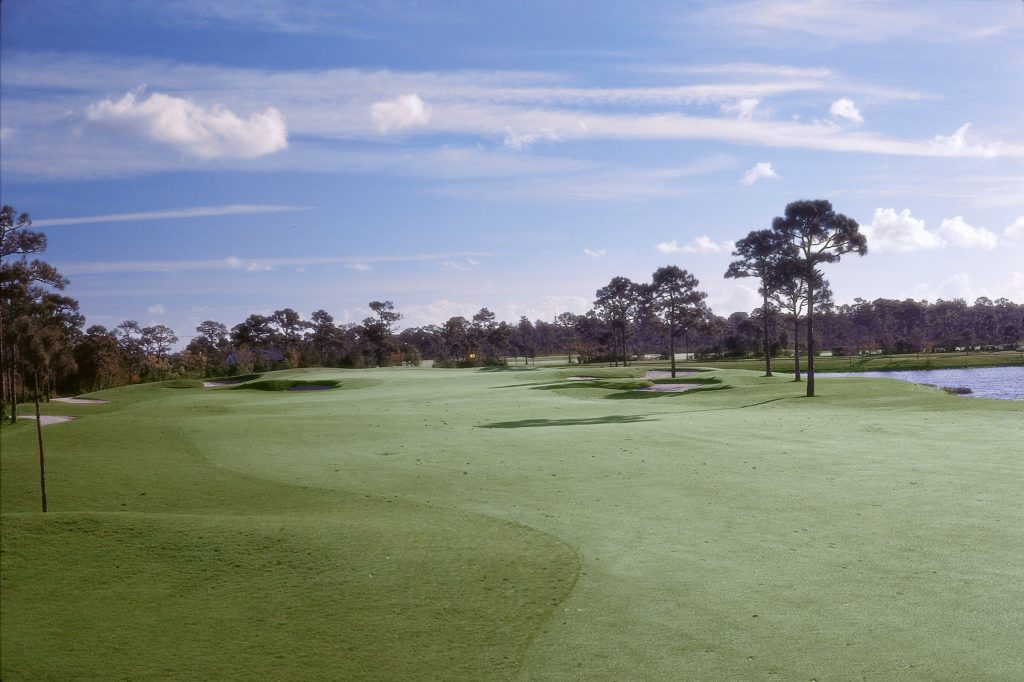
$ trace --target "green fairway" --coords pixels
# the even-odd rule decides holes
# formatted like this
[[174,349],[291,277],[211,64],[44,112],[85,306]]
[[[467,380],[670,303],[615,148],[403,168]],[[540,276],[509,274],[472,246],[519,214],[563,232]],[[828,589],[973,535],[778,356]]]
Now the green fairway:
[[[802,398],[803,385],[745,370],[715,370],[677,379],[702,385],[685,393],[639,393],[645,369],[542,366],[504,370],[308,370],[274,373],[233,388],[135,386],[93,394],[111,402],[101,405],[50,403],[43,410],[80,419],[45,427],[50,513],[38,513],[38,466],[32,422],[2,427],[2,679],[507,679],[544,680],[821,679],[1024,679],[1024,516],[1023,403],[954,397],[937,389],[891,380],[819,378],[817,399]],[[330,390],[288,391],[298,383]]]

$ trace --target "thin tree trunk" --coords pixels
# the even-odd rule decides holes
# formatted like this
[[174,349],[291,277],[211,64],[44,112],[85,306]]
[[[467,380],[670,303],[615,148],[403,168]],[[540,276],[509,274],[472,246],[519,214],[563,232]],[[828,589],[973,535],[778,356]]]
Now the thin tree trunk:
[[670,349],[671,371],[671,377],[676,379],[676,370],[675,339],[675,328],[673,324],[670,328]]
[[17,424],[17,408],[18,404],[17,383],[17,378],[15,368],[17,360],[17,349],[12,345],[10,349],[10,357],[7,369],[8,378],[9,398],[11,406],[11,424]]
[[806,326],[808,353],[807,354],[807,386],[806,397],[814,397],[815,393],[814,388],[814,349],[813,326],[813,296],[814,292],[812,283],[808,281],[807,302],[807,319]]
[[795,376],[794,381],[798,382],[802,380],[800,363],[799,342],[799,323],[798,318],[794,315],[794,356]]
[[763,319],[764,345],[765,360],[766,364],[765,376],[769,377],[773,376],[772,372],[770,347],[769,338],[768,301],[767,290],[765,290],[764,297],[764,304],[762,309]]
[[4,333],[3,335],[4,324],[2,310],[0,310],[0,421],[7,417],[6,406],[8,399],[8,383],[6,353],[6,346],[4,342]]
[[41,500],[42,513],[47,511],[47,504],[45,478],[45,469],[42,426],[40,411],[39,388],[38,374],[36,374],[34,383],[35,385],[35,400],[34,398],[37,429],[38,448],[39,454]]

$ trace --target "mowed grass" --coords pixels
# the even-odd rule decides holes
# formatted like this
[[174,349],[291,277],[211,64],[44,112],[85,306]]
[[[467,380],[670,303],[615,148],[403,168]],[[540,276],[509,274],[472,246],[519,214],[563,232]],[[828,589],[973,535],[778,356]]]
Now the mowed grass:
[[500,371],[409,369],[287,372],[263,377],[274,381],[336,381],[359,390],[285,392],[134,387],[105,392],[109,405],[48,405],[49,413],[81,415],[73,422],[46,427],[51,514],[39,514],[33,425],[3,427],[2,675],[4,679],[134,678],[393,679],[1022,679],[1024,617],[1024,467],[1019,452],[1024,433],[1024,404],[949,396],[936,389],[888,380],[819,378],[817,399],[801,398],[803,385],[749,371],[719,370],[699,374],[709,390],[636,396],[643,369],[548,368]]

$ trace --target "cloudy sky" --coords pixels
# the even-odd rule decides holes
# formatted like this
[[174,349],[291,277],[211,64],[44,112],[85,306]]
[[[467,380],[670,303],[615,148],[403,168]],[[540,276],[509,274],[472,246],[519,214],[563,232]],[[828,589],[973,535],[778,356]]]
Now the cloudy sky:
[[291,307],[306,315],[323,307],[339,321],[362,320],[372,299],[392,299],[408,325],[436,323],[489,306],[502,319],[547,319],[562,311],[586,312],[597,289],[618,274],[645,281],[657,267],[673,263],[696,274],[719,315],[756,307],[755,283],[723,279],[733,241],[766,226],[792,200],[826,198],[867,232],[870,252],[828,268],[837,299],[1024,297],[1024,1],[904,2],[801,0],[665,3],[557,2],[361,2],[234,0],[22,0],[2,3],[2,197],[50,237],[47,258],[67,275],[89,323],[111,327],[125,319],[168,324],[186,341],[205,318],[233,325],[251,313]]

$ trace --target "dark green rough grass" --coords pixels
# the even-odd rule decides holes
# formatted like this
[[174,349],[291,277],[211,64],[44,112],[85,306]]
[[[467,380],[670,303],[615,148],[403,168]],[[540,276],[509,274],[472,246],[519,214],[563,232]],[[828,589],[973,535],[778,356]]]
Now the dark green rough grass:
[[[814,400],[787,377],[724,369],[706,374],[733,388],[636,402],[606,399],[629,391],[567,383],[565,367],[519,373],[415,369],[291,372],[279,378],[379,381],[365,390],[286,394],[258,391],[171,391],[146,386],[103,393],[109,405],[47,405],[43,410],[82,418],[46,428],[53,515],[39,518],[33,424],[3,427],[2,439],[2,678],[109,678],[470,679],[579,680],[782,679],[1021,680],[1024,675],[1019,633],[1024,631],[1024,511],[1019,503],[1024,482],[1018,445],[1024,438],[1024,403],[961,398],[896,380],[821,378]],[[372,571],[388,552],[403,559],[379,592]],[[107,621],[137,636],[133,650],[116,647]],[[127,579],[103,583],[114,556]],[[395,624],[393,614],[409,605],[409,624]],[[85,587],[100,583],[107,598],[99,602]],[[395,660],[379,669],[382,647]],[[187,661],[168,663],[168,648]]]

